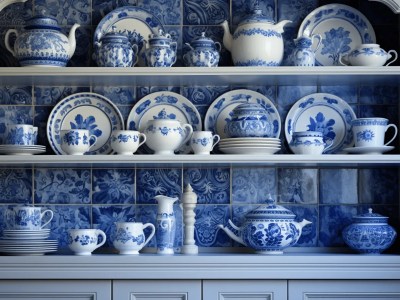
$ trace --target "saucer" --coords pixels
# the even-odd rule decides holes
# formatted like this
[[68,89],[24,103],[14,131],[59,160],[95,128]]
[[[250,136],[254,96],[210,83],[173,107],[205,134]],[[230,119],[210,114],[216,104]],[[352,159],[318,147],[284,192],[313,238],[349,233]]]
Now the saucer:
[[396,147],[392,146],[381,146],[379,147],[353,147],[342,149],[346,152],[354,154],[370,154],[368,155],[375,154],[382,154],[389,151],[393,150]]

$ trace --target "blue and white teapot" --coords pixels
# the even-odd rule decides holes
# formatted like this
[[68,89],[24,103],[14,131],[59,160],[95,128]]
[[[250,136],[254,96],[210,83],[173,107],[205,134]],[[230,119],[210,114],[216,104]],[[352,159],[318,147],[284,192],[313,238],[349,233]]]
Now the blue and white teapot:
[[147,67],[170,67],[176,63],[177,57],[176,53],[177,49],[177,43],[171,39],[171,34],[164,34],[163,30],[159,29],[159,34],[150,34],[148,44],[146,42],[146,49],[142,53],[142,57]]
[[[5,36],[5,46],[18,60],[21,66],[42,66],[65,67],[73,55],[76,48],[75,31],[80,25],[75,23],[71,29],[68,37],[63,34],[55,18],[42,15],[37,15],[27,20],[23,33],[19,33],[16,29],[9,29]],[[11,33],[17,36],[13,48],[10,42]]]
[[204,32],[202,32],[200,37],[193,39],[191,43],[185,43],[191,50],[185,54],[184,53],[183,59],[186,66],[193,67],[217,67],[219,62],[220,56],[219,52],[221,51],[221,45],[219,42],[215,42],[211,39],[206,37]]

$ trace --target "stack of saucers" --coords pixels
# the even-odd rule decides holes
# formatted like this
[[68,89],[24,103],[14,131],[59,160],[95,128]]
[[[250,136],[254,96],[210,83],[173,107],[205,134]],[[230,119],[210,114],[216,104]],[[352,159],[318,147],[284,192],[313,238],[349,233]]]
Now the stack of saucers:
[[46,253],[57,251],[58,245],[58,241],[49,239],[48,238],[50,234],[50,229],[43,229],[39,230],[4,230],[3,235],[0,239],[0,252],[5,254],[12,255],[43,255]]
[[271,155],[277,152],[281,149],[281,142],[279,138],[273,138],[251,137],[242,137],[240,138],[229,138],[221,139],[218,145],[220,150],[221,151],[227,154],[267,154]]

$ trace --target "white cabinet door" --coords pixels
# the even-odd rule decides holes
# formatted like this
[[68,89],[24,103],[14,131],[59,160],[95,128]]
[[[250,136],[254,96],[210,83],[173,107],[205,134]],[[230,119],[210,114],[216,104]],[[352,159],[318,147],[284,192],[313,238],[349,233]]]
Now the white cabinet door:
[[115,280],[113,283],[113,300],[201,300],[201,280]]
[[359,300],[400,300],[400,280],[318,280],[289,280],[289,300],[350,300],[354,299]]
[[111,281],[107,280],[28,280],[0,280],[0,300],[47,300],[111,300]]
[[203,280],[203,300],[283,300],[287,299],[287,280]]

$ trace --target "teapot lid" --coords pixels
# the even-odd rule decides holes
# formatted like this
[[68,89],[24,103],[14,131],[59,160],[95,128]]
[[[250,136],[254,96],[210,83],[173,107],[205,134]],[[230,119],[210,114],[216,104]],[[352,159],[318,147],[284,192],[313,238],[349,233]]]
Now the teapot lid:
[[169,40],[171,39],[171,35],[167,33],[163,33],[165,32],[161,29],[159,29],[158,32],[158,34],[150,34],[149,36],[149,40]]
[[106,33],[101,39],[102,40],[104,40],[109,41],[118,39],[123,41],[124,43],[125,41],[129,43],[129,40],[127,36],[117,31],[117,27],[116,26],[112,26],[112,30]]
[[61,31],[61,28],[59,27],[57,19],[53,17],[47,16],[46,17],[45,12],[44,9],[41,13],[28,19],[26,22],[26,24],[25,28],[28,29],[45,29],[56,30]]
[[248,111],[253,111],[266,113],[266,109],[261,105],[257,103],[251,103],[245,102],[247,103],[242,103],[237,106],[232,110],[233,112],[233,114],[240,113]]
[[246,16],[244,20],[243,20],[239,23],[239,27],[241,25],[252,23],[264,23],[273,24],[275,23],[273,19],[264,15],[263,15],[262,11],[259,7],[258,1],[256,1],[256,2],[253,9],[251,10],[250,14]]
[[387,223],[388,217],[383,216],[377,213],[373,213],[373,212],[372,208],[368,208],[368,213],[360,214],[356,216],[353,217],[354,222],[357,223]]
[[262,205],[251,211],[246,215],[246,219],[250,218],[253,219],[283,219],[292,220],[296,217],[293,213],[293,212],[287,209],[282,206],[276,204],[274,199],[272,199],[271,195],[268,195],[267,204],[263,205]]
[[214,45],[215,44],[213,40],[212,39],[205,36],[205,32],[201,32],[201,36],[200,37],[196,37],[191,41],[191,45],[194,47],[203,47],[207,46],[210,47]]

